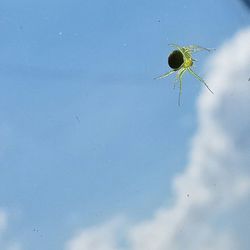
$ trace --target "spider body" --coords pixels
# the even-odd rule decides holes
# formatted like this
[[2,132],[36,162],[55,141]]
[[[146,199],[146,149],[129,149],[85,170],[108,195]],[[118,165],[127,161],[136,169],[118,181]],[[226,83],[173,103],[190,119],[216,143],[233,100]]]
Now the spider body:
[[209,51],[211,51],[211,49],[204,48],[199,46],[193,45],[185,47],[181,47],[175,44],[169,44],[176,49],[171,52],[171,53],[168,58],[168,64],[172,69],[172,70],[156,78],[157,79],[165,78],[175,72],[176,72],[176,76],[179,81],[180,87],[178,104],[180,105],[180,99],[182,92],[182,82],[183,74],[187,71],[204,84],[208,89],[211,93],[213,93],[204,80],[193,71],[192,67],[194,63],[195,59],[192,58],[192,53],[193,53],[204,50]]
[[168,64],[172,69],[177,70],[179,69],[184,62],[184,58],[182,53],[178,50],[175,50],[169,55],[168,60]]

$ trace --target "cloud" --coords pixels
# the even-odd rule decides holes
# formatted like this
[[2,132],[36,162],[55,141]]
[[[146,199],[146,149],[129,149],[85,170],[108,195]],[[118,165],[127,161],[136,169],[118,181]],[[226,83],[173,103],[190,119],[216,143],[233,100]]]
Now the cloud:
[[[250,119],[249,111],[250,103],[250,84],[248,80],[250,76],[250,28],[246,28],[235,35],[232,39],[228,41],[215,53],[208,66],[208,73],[206,80],[216,94],[212,95],[204,87],[197,102],[198,118],[198,128],[191,145],[189,155],[189,162],[184,171],[173,180],[173,189],[174,203],[168,207],[159,208],[149,219],[130,226],[123,226],[123,222],[117,222],[114,227],[112,223],[85,229],[74,235],[67,245],[67,250],[124,250],[179,250],[183,249],[190,250],[245,250],[249,249],[249,239],[250,230],[248,221],[250,216]],[[126,244],[120,244],[125,240]]]
[[2,210],[0,210],[0,235],[6,230],[7,226],[7,216],[6,212],[5,212]]
[[86,230],[82,230],[77,233],[67,244],[67,245],[66,249],[81,250],[114,250],[118,249],[120,229],[123,224],[123,220],[120,218],[115,218],[109,222],[102,225],[89,228]]
[[8,227],[8,215],[6,211],[0,208],[0,249],[3,250],[21,250],[21,247],[19,243],[14,241],[15,240],[6,240],[6,235]]

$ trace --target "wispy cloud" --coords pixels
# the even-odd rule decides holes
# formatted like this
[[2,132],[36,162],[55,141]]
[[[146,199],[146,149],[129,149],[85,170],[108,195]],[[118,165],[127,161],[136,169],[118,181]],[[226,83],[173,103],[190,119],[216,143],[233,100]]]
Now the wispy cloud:
[[7,233],[9,221],[8,222],[8,217],[9,217],[6,211],[0,208],[0,249],[3,250],[21,250],[21,247],[19,243],[12,239],[11,241],[10,239],[5,237]]
[[[249,218],[250,178],[250,120],[249,112],[250,102],[250,85],[248,80],[250,75],[250,27],[236,34],[231,40],[226,42],[215,54],[208,66],[209,70],[206,79],[216,95],[212,95],[204,88],[197,103],[198,117],[198,128],[191,145],[189,156],[189,163],[183,172],[173,180],[173,190],[174,202],[172,206],[158,209],[151,218],[129,227],[117,222],[115,228],[112,223],[85,229],[75,235],[67,244],[66,250],[107,250],[119,250],[123,249],[136,250],[179,250],[183,249],[192,250],[234,250],[238,249],[247,250],[249,245],[248,236],[250,232],[246,222]],[[120,244],[125,240],[127,244]]]
[[114,218],[109,222],[99,226],[94,226],[86,230],[82,230],[76,233],[76,234],[67,244],[66,248],[70,250],[72,249],[75,250],[115,250],[119,248],[119,240],[121,233],[121,229],[124,222],[124,220],[120,218]]
[[7,226],[7,215],[5,211],[1,210],[0,211],[0,235],[6,230]]

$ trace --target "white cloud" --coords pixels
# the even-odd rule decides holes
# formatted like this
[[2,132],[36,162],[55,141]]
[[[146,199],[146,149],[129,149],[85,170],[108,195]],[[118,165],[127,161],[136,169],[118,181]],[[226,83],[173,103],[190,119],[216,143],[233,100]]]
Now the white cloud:
[[70,250],[74,249],[75,250],[114,250],[118,249],[119,233],[120,229],[123,224],[123,220],[120,218],[115,218],[109,222],[103,225],[93,227],[86,230],[82,230],[77,233],[76,234],[73,238],[73,239],[68,242],[67,245],[66,249]]
[[21,247],[19,243],[9,239],[8,238],[7,241],[5,237],[7,232],[8,226],[8,215],[6,211],[2,209],[0,209],[0,249],[3,250],[21,250]]
[[126,247],[119,244],[122,225],[115,227],[109,224],[84,230],[73,237],[67,245],[67,250],[119,250],[123,249],[136,250],[179,250],[183,249],[190,250],[249,250],[249,237],[250,231],[248,223],[250,216],[250,119],[249,111],[250,103],[250,84],[248,80],[250,76],[250,27],[238,33],[229,41],[224,44],[214,55],[210,62],[208,74],[206,80],[215,93],[214,96],[204,88],[199,98],[197,107],[198,111],[198,129],[191,146],[189,157],[189,162],[183,173],[174,179],[173,186],[175,201],[172,206],[160,209],[149,219],[125,229],[123,237],[128,242]]
[[2,210],[0,210],[0,235],[6,230],[7,226],[7,216],[6,212],[5,212]]

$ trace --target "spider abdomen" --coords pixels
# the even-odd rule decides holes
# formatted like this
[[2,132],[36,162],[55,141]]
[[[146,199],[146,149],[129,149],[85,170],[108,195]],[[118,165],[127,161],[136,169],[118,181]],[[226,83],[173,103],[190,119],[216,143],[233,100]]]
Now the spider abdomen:
[[175,70],[177,70],[184,62],[183,54],[178,50],[174,50],[169,56],[168,59],[168,63],[171,68]]

